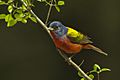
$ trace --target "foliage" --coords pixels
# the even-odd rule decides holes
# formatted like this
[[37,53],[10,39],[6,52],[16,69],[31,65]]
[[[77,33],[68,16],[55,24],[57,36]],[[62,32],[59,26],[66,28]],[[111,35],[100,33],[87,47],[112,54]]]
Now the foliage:
[[[108,71],[112,71],[110,69],[106,68],[101,68],[98,64],[94,64],[93,68],[94,69],[90,71],[85,74],[89,74],[87,75],[92,79],[94,79],[94,77],[93,73],[95,73],[99,75],[100,73]],[[81,78],[81,80],[86,80],[81,74],[79,71],[78,74]]]
[[[4,14],[0,14],[0,19],[4,19],[7,24],[7,27],[13,26],[18,22],[27,23],[27,20],[30,19],[34,22],[37,23],[36,17],[35,19],[31,14],[30,12],[29,14],[29,12],[23,4],[19,5],[21,4],[14,0],[8,0],[8,2],[2,1],[0,1],[0,5],[4,5],[8,7],[7,8],[8,13],[6,14],[2,13]],[[34,5],[30,4],[29,0],[24,0],[28,3],[26,4],[29,4],[29,6],[33,6]]]
[[[7,24],[7,28],[8,27],[14,26],[17,22],[27,23],[28,18],[29,19],[36,23],[37,23],[37,22],[36,18],[32,16],[30,12],[28,11],[24,5],[17,1],[13,0],[9,0],[6,2],[2,0],[0,0],[0,5],[4,5],[8,7],[7,8],[8,13],[6,14],[2,13],[1,15],[0,13],[0,19],[4,19]],[[43,0],[36,0],[41,3],[42,2],[47,3],[45,4],[50,6],[51,5],[55,7],[58,12],[60,12],[60,10],[59,6],[61,6],[65,4],[64,1],[58,1],[58,2],[55,0],[54,0],[54,4],[51,4],[51,1]],[[30,7],[34,7],[34,3],[33,5],[32,0],[24,0],[25,3]]]
[[54,0],[54,5],[53,3],[51,4],[51,1],[43,0],[36,0],[40,2],[45,2],[46,4],[47,5],[52,6],[50,5],[54,6],[59,13],[60,11],[59,5],[60,6],[66,5],[65,4],[65,2],[61,0],[57,2],[58,1]]

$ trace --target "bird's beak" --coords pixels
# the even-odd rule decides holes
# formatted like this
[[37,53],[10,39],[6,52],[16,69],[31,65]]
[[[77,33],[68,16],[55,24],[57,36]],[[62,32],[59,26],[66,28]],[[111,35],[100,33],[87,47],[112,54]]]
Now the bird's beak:
[[48,30],[53,31],[54,29],[50,27],[49,26]]

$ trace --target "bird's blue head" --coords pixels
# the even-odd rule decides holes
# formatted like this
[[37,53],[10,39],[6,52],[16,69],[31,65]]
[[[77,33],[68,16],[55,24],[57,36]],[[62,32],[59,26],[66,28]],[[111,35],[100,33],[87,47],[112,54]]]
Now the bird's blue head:
[[60,37],[66,34],[68,30],[61,22],[57,21],[53,21],[52,24],[51,22],[48,29],[52,31],[59,37]]

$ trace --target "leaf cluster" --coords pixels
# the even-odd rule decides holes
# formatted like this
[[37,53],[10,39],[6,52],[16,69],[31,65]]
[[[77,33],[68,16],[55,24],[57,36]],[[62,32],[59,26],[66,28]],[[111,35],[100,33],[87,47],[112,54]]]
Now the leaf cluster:
[[[27,8],[26,8],[24,5],[16,0],[8,0],[6,3],[4,0],[0,0],[0,5],[4,5],[8,7],[7,8],[8,13],[6,14],[4,13],[0,14],[0,19],[4,19],[7,24],[7,28],[8,27],[14,26],[17,22],[27,23],[29,18],[31,20],[36,23],[37,23],[37,22],[36,18],[32,16],[30,12],[29,13],[28,9],[27,9],[28,8],[33,7],[34,7],[33,2],[32,4],[32,0],[23,0],[27,5],[27,7]],[[63,6],[65,4],[64,1],[60,0],[60,1],[53,0],[54,3],[51,3],[51,0],[47,1],[48,0],[36,0],[39,2],[43,2],[47,4],[45,5],[54,6],[59,13],[60,11],[60,10],[59,6]]]
[[[31,14],[22,3],[21,6],[17,1],[13,0],[8,0],[8,2],[7,2],[0,0],[0,5],[4,5],[8,7],[7,8],[8,14],[3,14],[5,13],[1,14],[0,15],[0,19],[4,19],[7,24],[7,27],[13,26],[18,22],[27,23],[27,20],[30,19],[34,22],[37,23],[37,22],[36,18],[31,15]],[[25,0],[27,4],[29,4],[30,7],[31,5],[30,3],[29,0]]]
[[[95,73],[99,74],[103,72],[110,71],[112,71],[110,69],[106,68],[101,68],[98,64],[94,64],[93,68],[94,69],[86,73],[91,79],[94,79],[94,77],[93,73]],[[78,74],[81,78],[81,80],[86,80],[81,74],[79,71]]]
[[43,0],[36,0],[40,2],[45,2],[47,4],[45,5],[54,6],[58,12],[62,11],[60,10],[60,6],[66,5],[64,4],[66,3],[62,0],[59,1],[53,0],[54,3],[51,3],[51,1]]

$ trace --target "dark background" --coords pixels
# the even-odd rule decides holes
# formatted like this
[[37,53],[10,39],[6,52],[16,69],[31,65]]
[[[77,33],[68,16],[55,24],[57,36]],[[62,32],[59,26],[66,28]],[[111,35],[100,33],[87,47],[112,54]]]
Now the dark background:
[[[34,24],[36,23],[30,21],[26,24],[19,23],[14,26],[15,27],[9,28],[6,27],[6,23],[2,20],[0,20],[0,32],[1,30],[0,37],[0,79],[3,80],[79,80],[79,78],[75,69],[65,63],[63,59],[56,50],[54,45],[52,41],[46,32],[42,29],[40,24]],[[106,57],[102,55],[96,53],[96,52],[88,50],[84,50],[78,55],[73,59],[79,64],[84,58],[85,61],[83,65],[81,66],[84,71],[88,71],[92,69],[92,66],[96,63],[104,67],[110,68],[113,71],[104,73],[103,72],[100,76],[100,80],[115,80],[119,79],[120,64],[119,60],[120,60],[119,56],[120,56],[119,46],[120,42],[120,10],[119,0],[65,0],[65,6],[61,7],[61,11],[59,14],[54,8],[53,10],[50,19],[50,21],[57,20],[61,21],[64,24],[78,30],[85,34],[86,34],[91,37],[94,44],[95,45],[99,47],[105,51],[110,55]],[[35,3],[36,7],[37,8],[33,8],[33,9],[38,16],[39,17],[40,17],[44,22],[47,14],[48,7],[43,4]],[[5,12],[5,8],[0,8],[0,13]]]

